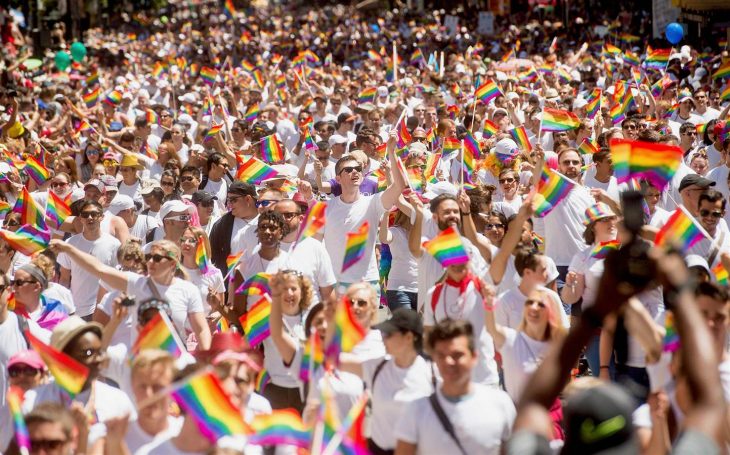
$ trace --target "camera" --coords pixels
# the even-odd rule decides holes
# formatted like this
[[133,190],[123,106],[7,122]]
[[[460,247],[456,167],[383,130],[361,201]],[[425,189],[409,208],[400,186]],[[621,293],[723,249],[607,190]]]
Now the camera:
[[124,297],[121,302],[120,301],[121,306],[130,307],[135,305],[136,301],[135,296],[131,295]]

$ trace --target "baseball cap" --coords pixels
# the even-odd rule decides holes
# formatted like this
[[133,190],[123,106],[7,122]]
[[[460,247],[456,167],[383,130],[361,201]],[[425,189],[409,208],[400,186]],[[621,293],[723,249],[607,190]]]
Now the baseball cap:
[[232,183],[228,189],[228,195],[234,194],[235,195],[246,196],[250,196],[256,199],[257,195],[256,190],[254,185],[243,182],[237,181]]
[[703,189],[706,189],[712,186],[716,186],[716,182],[703,177],[698,174],[688,174],[681,180],[678,191],[680,192],[690,186],[694,185],[698,186]]
[[202,190],[198,190],[192,194],[191,201],[195,204],[206,203],[218,200],[217,196],[210,193]]
[[36,369],[43,370],[45,369],[45,365],[41,358],[37,352],[33,350],[24,350],[17,353],[10,357],[7,364],[8,369],[16,365],[26,365]]
[[414,152],[422,154],[426,154],[427,153],[427,149],[426,145],[420,142],[413,142],[415,143],[411,143],[408,147],[410,153],[414,153]]
[[149,184],[145,185],[147,186],[143,185],[143,187],[140,191],[140,194],[143,196],[151,194],[155,189],[159,189],[162,190],[162,189],[158,181],[154,180],[147,182]]
[[100,338],[102,337],[103,327],[98,322],[86,322],[80,316],[72,315],[55,326],[52,332],[50,340],[51,346],[62,352],[74,338],[86,332],[91,331],[95,333]]
[[685,261],[688,268],[695,267],[700,267],[705,270],[708,274],[712,275],[707,261],[704,257],[694,254],[690,254],[685,257]]
[[114,215],[118,215],[118,213],[124,210],[130,209],[135,207],[133,199],[127,195],[123,194],[117,194],[109,205],[109,211]]
[[106,185],[100,180],[98,179],[91,179],[84,185],[84,189],[91,187],[98,189],[102,194],[103,192],[104,194]]
[[457,193],[457,188],[451,183],[447,181],[440,181],[433,184],[428,184],[426,190],[423,195],[423,197],[429,200],[433,199],[438,196],[442,194],[450,194],[455,196]]
[[492,116],[493,118],[500,114],[503,115],[507,116],[508,114],[507,110],[506,110],[502,108],[496,108]]
[[519,147],[513,139],[505,138],[498,141],[493,150],[497,157],[501,162],[508,162],[516,158],[520,151]]
[[337,134],[333,134],[329,139],[328,141],[330,145],[345,144],[347,143],[348,139],[344,136]]
[[393,311],[391,318],[373,327],[374,329],[379,330],[385,334],[390,334],[407,331],[419,335],[423,333],[423,324],[420,315],[411,309],[407,308],[400,308]]
[[189,205],[184,202],[180,200],[170,200],[165,202],[160,209],[159,216],[160,219],[163,220],[171,213],[176,212],[186,212],[191,213],[194,208],[193,206]]
[[337,125],[341,125],[346,122],[353,122],[356,120],[357,116],[356,115],[352,115],[345,113],[343,113],[338,115],[337,120]]
[[607,204],[599,202],[586,209],[584,213],[584,219],[583,223],[587,226],[591,223],[602,219],[616,216],[616,215]]
[[117,181],[115,177],[111,175],[106,174],[100,177],[101,182],[104,184],[106,190],[109,191],[118,191]]

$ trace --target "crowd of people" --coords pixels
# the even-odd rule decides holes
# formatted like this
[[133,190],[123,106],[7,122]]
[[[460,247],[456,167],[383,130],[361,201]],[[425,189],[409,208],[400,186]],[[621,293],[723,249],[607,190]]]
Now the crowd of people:
[[[278,6],[245,8],[230,1],[122,14],[116,26],[86,30],[80,48],[59,25],[52,33],[53,48],[41,55],[13,15],[2,9],[0,79],[0,452],[69,454],[310,453],[434,454],[657,453],[720,453],[729,450],[730,328],[730,212],[730,68],[727,45],[698,48],[648,38],[648,18],[622,9],[617,19],[595,13],[566,25],[529,12],[497,19],[495,36],[479,35],[475,15],[387,11],[378,17],[334,5],[290,11]],[[618,142],[639,144],[664,156],[682,152],[660,185],[655,178],[624,179],[614,174]],[[223,399],[191,406],[180,390],[208,374]],[[229,406],[248,429],[221,436],[211,430]],[[86,367],[78,392],[72,394],[58,358]],[[140,341],[163,324],[171,334],[152,349],[140,349]],[[266,416],[276,416],[279,439],[263,437]],[[567,190],[555,199],[548,185],[558,179]],[[297,424],[308,434],[306,444],[295,439]],[[665,165],[661,158],[643,170]]]

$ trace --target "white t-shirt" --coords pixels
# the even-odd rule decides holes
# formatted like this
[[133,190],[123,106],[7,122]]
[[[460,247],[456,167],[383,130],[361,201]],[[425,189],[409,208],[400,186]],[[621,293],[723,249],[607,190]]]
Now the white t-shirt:
[[371,395],[372,407],[370,422],[371,422],[371,437],[378,446],[384,449],[394,449],[397,443],[394,424],[400,420],[408,404],[419,398],[428,396],[434,391],[431,380],[432,374],[430,363],[418,355],[413,364],[407,368],[401,368],[396,365],[392,358],[389,358],[380,370],[375,381],[375,388],[372,381],[375,371],[384,359],[372,359],[362,363],[363,377]]
[[715,230],[715,233],[712,241],[703,236],[702,240],[701,240],[687,250],[686,254],[694,254],[699,255],[704,258],[708,259],[713,245],[720,251],[715,256],[712,264],[709,264],[710,268],[713,268],[715,264],[720,263],[720,254],[726,252],[730,252],[730,233],[721,229],[719,225]]
[[[18,317],[14,311],[8,311],[8,316],[6,320],[0,324],[0,410],[5,406],[6,393],[8,376],[7,375],[7,364],[10,358],[19,352],[29,348],[21,331],[18,324]],[[31,333],[45,343],[49,342],[51,332],[42,328],[34,321],[28,320],[29,329]]]
[[[496,323],[516,330],[522,320],[524,307],[527,297],[521,291],[518,286],[499,295],[495,312]],[[569,319],[565,312],[560,298],[557,293],[545,287],[539,286],[538,289],[547,294],[557,303],[557,306],[560,310],[560,319],[564,328],[569,328]]]
[[125,437],[125,442],[131,454],[137,453],[137,450],[148,444],[153,444],[159,441],[175,437],[180,433],[184,419],[180,417],[167,416],[168,427],[164,430],[156,435],[152,436],[145,432],[139,425],[137,421],[129,423]]
[[216,182],[212,180],[208,179],[205,186],[203,190],[215,196],[218,198],[216,202],[220,210],[225,210],[225,206],[227,198],[227,190],[228,186],[225,179],[223,177],[220,181]]
[[495,352],[493,340],[490,334],[485,329],[485,317],[481,294],[475,288],[473,282],[469,283],[461,296],[458,288],[445,282],[434,309],[432,303],[432,296],[436,287],[432,287],[428,292],[423,315],[423,326],[433,326],[437,323],[446,319],[463,320],[470,322],[472,326],[477,348],[479,360],[472,372],[472,381],[487,385],[497,385],[499,380],[496,362],[494,358]]
[[[329,255],[338,281],[344,283],[353,283],[363,281],[378,281],[379,275],[375,252],[375,247],[379,221],[385,211],[381,201],[382,193],[370,196],[360,196],[354,203],[344,203],[340,197],[332,198],[327,206],[324,230],[324,243]],[[347,233],[357,231],[366,220],[370,224],[363,258],[342,273],[342,268],[345,251]]]
[[[158,218],[147,215],[139,214],[138,215],[134,225],[129,229],[131,238],[132,236],[146,242],[146,236],[148,231],[155,228],[163,226],[158,219]],[[164,230],[159,228],[159,234],[164,236]]]
[[[687,175],[692,174],[696,174],[692,169],[681,161],[678,169],[670,181],[668,186],[661,194],[661,198],[658,204],[666,210],[671,211],[677,208],[677,203],[681,203],[682,199],[679,193],[679,186],[683,178]],[[708,174],[707,178],[711,178]]]
[[391,268],[387,280],[387,290],[413,292],[418,292],[418,260],[412,255],[408,246],[408,234],[402,227],[394,227],[387,229],[392,237],[389,247],[392,257]]
[[[299,365],[301,361],[301,350],[297,350],[290,365],[285,365],[283,360],[271,337],[267,337],[263,342],[265,355],[264,360],[264,367],[270,375],[272,383],[281,387],[292,388],[296,388],[300,386],[298,378],[298,370],[290,367],[294,365]],[[301,314],[292,316],[287,315],[283,315],[284,330],[288,332],[291,337],[301,342],[305,339],[304,334],[304,323],[306,319],[306,312],[302,312]]]
[[357,356],[360,360],[365,361],[377,358],[383,358],[386,354],[386,352],[382,337],[382,333],[378,330],[370,329],[366,334],[365,338],[353,348],[352,353]]
[[196,286],[199,290],[205,313],[208,314],[211,309],[207,302],[208,290],[211,289],[218,292],[225,292],[226,290],[221,271],[210,263],[209,266],[209,272],[206,276],[201,272],[199,268],[195,268],[191,269],[183,266],[189,277],[189,282]]
[[[437,399],[452,425],[457,438],[467,454],[496,455],[500,453],[503,443],[510,437],[512,425],[516,415],[516,409],[511,399],[505,392],[473,383],[471,392],[457,401],[452,401],[444,397],[441,390],[437,390]],[[444,429],[427,396],[411,402],[404,411],[400,420],[396,424],[396,438],[405,442],[417,445],[416,454],[427,455],[459,454],[460,449]]]
[[502,365],[504,372],[504,377],[505,389],[514,402],[518,401],[527,381],[537,368],[544,357],[549,348],[551,343],[548,341],[540,341],[532,339],[523,332],[505,327],[505,342],[499,351],[502,356]]
[[[77,315],[86,316],[93,314],[96,304],[96,300],[99,287],[99,279],[82,268],[65,253],[60,253],[57,260],[61,267],[71,270],[71,279],[70,288],[74,298]],[[69,238],[67,242],[83,252],[90,254],[104,264],[113,267],[117,266],[117,251],[120,245],[119,239],[103,232],[98,239],[93,241],[88,240],[81,234],[77,234]]]
[[599,181],[595,178],[596,172],[594,168],[590,168],[585,174],[584,179],[584,185],[588,188],[594,188],[601,189],[607,192],[609,196],[613,199],[617,201],[619,200],[619,189],[617,181],[614,176],[610,176],[609,181],[604,183]]
[[581,186],[575,186],[566,198],[561,201],[550,213],[544,217],[545,227],[545,254],[553,259],[557,266],[568,266],[574,254],[584,248],[585,243],[582,236],[585,230],[583,223],[585,210],[594,204],[594,200],[586,188]]
[[[109,344],[111,346],[119,344],[125,344],[128,348],[132,346],[132,342],[136,337],[133,326],[133,318],[132,314],[136,312],[136,311],[130,311],[125,321],[118,326]],[[115,290],[111,290],[104,295],[96,308],[110,317],[113,313],[113,302],[117,297],[121,295],[121,291]]]
[[119,184],[118,194],[123,194],[128,196],[133,199],[143,203],[143,199],[141,193],[141,183],[139,179],[132,185],[128,185],[122,181]]
[[75,314],[76,310],[73,300],[73,296],[68,288],[52,281],[48,283],[48,288],[42,292],[42,296],[50,300],[56,300],[62,303],[62,304],[67,311],[69,315]]
[[294,249],[294,243],[281,243],[279,248],[288,252],[287,267],[298,271],[308,278],[313,285],[314,297],[313,302],[319,302],[321,298],[319,291],[320,287],[334,286],[337,282],[330,258],[322,242],[313,238],[308,237],[298,243]]
[[240,218],[235,218],[233,224],[231,242],[230,240],[231,252],[231,256],[242,252],[250,253],[258,243],[258,238],[256,232],[258,224],[258,214],[257,216],[248,221]]

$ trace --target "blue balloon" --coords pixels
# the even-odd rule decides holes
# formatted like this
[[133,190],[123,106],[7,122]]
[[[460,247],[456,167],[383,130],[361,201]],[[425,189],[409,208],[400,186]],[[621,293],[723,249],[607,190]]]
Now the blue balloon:
[[675,22],[667,25],[665,31],[665,35],[668,41],[673,45],[678,43],[683,39],[684,31],[681,25]]

